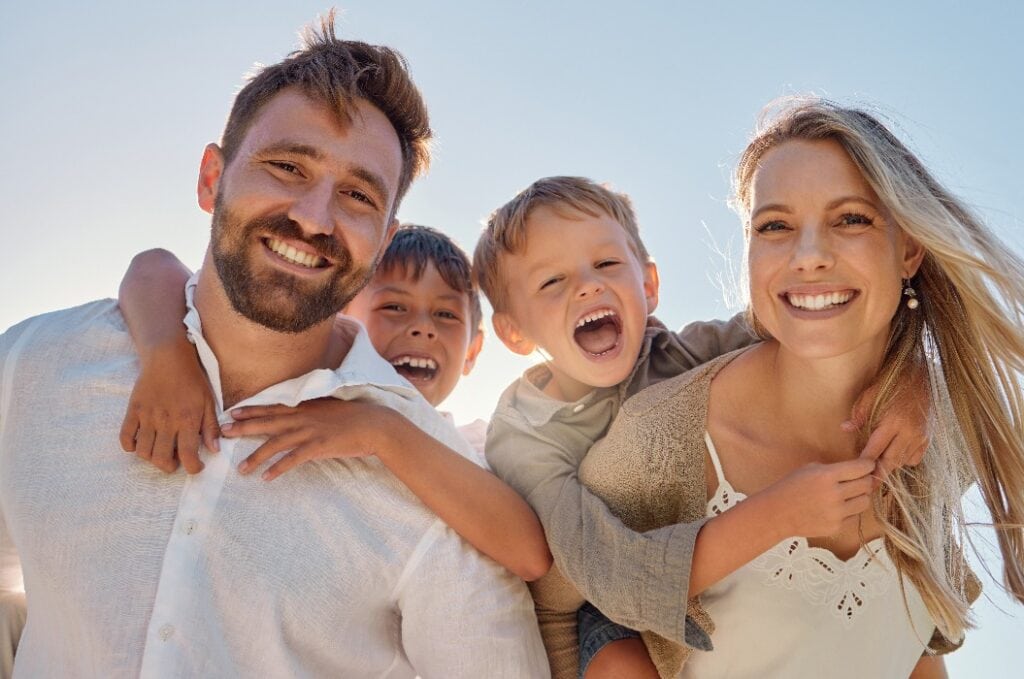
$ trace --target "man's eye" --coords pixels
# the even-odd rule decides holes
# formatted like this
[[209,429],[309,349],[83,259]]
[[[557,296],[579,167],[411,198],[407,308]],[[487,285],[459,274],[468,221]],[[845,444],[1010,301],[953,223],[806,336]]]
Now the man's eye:
[[295,164],[285,161],[269,161],[270,165],[283,171],[292,174],[301,175],[299,168]]
[[371,206],[375,205],[374,201],[366,194],[360,191],[356,190],[348,190],[344,192],[344,193],[359,202],[364,203]]

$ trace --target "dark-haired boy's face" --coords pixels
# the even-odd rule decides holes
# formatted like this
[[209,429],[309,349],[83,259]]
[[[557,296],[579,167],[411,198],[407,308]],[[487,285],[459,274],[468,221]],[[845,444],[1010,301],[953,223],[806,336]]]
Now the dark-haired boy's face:
[[232,161],[225,167],[216,147],[208,148],[200,175],[200,204],[213,212],[211,254],[219,277],[232,306],[246,318],[280,332],[301,332],[331,317],[347,303],[369,279],[396,226],[391,216],[403,161],[398,136],[384,114],[363,100],[356,101],[351,124],[343,124],[330,109],[295,90],[284,90],[268,102],[254,120]]
[[434,264],[428,263],[418,281],[413,278],[410,269],[398,265],[387,271],[378,271],[367,285],[349,304],[344,312],[363,322],[378,353],[387,360],[436,407],[451,393],[460,378],[471,370],[482,343],[482,335],[472,326],[470,301],[467,293],[454,290],[443,279]]

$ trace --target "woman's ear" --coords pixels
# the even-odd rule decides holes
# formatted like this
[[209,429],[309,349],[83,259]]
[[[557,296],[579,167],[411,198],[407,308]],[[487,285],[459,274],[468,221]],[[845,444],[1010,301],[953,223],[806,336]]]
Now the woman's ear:
[[903,278],[908,279],[912,278],[917,272],[921,264],[926,253],[925,249],[921,243],[904,232],[903,237],[903,243],[904,249],[902,261],[903,271]]
[[522,335],[517,325],[510,315],[505,312],[494,312],[492,319],[492,324],[496,334],[505,346],[515,353],[526,356],[532,354],[536,347],[534,343]]

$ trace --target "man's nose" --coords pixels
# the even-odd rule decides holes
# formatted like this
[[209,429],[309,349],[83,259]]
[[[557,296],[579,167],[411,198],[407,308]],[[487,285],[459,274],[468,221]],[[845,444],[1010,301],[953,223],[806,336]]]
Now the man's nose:
[[318,234],[331,235],[335,229],[335,191],[333,182],[325,180],[309,187],[293,200],[288,213],[288,217],[298,224],[307,235],[314,235]]

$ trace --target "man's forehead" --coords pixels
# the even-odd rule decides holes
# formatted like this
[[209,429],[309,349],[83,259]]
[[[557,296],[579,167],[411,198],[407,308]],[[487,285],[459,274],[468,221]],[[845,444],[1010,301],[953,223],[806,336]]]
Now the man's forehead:
[[320,161],[349,162],[358,161],[359,165],[369,165],[389,179],[392,189],[396,186],[401,169],[402,153],[399,138],[387,117],[376,107],[365,99],[353,99],[346,112],[341,112],[295,88],[288,88],[276,94],[257,112],[241,143],[241,155],[292,150]]

